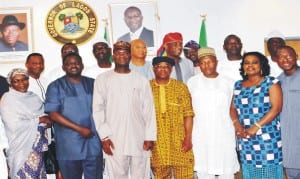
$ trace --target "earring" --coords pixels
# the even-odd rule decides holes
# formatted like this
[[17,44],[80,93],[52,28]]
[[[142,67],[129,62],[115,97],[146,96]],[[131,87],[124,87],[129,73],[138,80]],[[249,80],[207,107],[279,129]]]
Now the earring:
[[247,76],[247,74],[248,73],[244,72],[244,76]]

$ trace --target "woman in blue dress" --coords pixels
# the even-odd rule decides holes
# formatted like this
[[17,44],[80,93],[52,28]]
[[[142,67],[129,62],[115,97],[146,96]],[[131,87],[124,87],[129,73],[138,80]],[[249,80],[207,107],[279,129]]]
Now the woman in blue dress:
[[236,82],[234,88],[234,94],[231,106],[230,114],[235,128],[238,139],[240,159],[241,161],[243,177],[245,179],[283,179],[282,153],[279,113],[280,113],[282,106],[282,92],[279,82],[276,78],[269,76],[270,71],[270,67],[268,63],[268,59],[262,54],[258,52],[248,52],[243,55],[240,72],[243,79]]

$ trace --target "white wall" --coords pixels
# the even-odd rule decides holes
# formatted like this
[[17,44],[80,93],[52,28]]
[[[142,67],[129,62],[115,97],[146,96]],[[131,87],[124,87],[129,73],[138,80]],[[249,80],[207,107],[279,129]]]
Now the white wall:
[[[300,29],[300,25],[298,17],[298,12],[300,5],[300,1],[296,0],[228,0],[224,1],[220,0],[157,0],[158,12],[160,18],[159,25],[159,45],[165,33],[178,31],[182,33],[184,38],[184,43],[192,39],[198,41],[201,22],[200,14],[207,14],[206,27],[208,39],[208,45],[216,49],[219,60],[223,60],[224,54],[222,47],[224,38],[229,34],[236,34],[241,37],[245,51],[259,51],[263,52],[263,41],[269,32],[275,29],[280,31],[287,36],[299,36]],[[1,8],[19,7],[32,7],[33,23],[34,51],[42,53],[46,61],[46,74],[57,66],[61,66],[60,50],[61,45],[53,40],[48,35],[46,31],[45,21],[47,14],[51,8],[61,1],[55,0],[32,0],[28,1],[20,0],[1,0],[0,5]],[[126,1],[116,0],[85,0],[84,2],[90,5],[98,17],[98,33],[94,36],[103,36],[104,27],[103,18],[109,18],[109,3],[140,2],[139,0],[130,0]],[[84,60],[86,66],[92,65],[95,61],[91,51],[92,49],[91,41],[79,47],[80,53]],[[22,63],[10,64],[0,63],[0,74],[5,76],[12,67],[23,67],[23,61]]]

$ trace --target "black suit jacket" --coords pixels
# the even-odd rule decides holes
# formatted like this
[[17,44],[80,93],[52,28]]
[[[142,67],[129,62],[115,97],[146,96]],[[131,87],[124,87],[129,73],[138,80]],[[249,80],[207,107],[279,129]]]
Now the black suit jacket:
[[0,100],[2,96],[5,92],[9,91],[9,85],[7,81],[5,80],[7,79],[1,76],[0,77]]
[[[139,39],[143,40],[147,45],[147,47],[154,47],[154,35],[153,31],[148,29],[144,27],[141,34],[140,35]],[[131,40],[130,36],[130,32],[127,33],[123,35],[124,36],[119,37],[117,41],[123,41],[130,42]]]

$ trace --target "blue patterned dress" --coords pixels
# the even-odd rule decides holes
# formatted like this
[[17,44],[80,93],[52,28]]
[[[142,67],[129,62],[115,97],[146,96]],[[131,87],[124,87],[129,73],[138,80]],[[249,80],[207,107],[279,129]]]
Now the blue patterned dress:
[[[282,179],[282,152],[279,115],[278,114],[273,121],[259,129],[255,136],[249,139],[239,138],[238,142],[239,144],[239,152],[242,165],[244,179]],[[236,82],[234,88],[234,104],[237,110],[240,123],[241,123],[244,129],[248,129],[261,119],[271,108],[271,105],[269,97],[269,90],[273,84],[280,82],[273,77],[266,76],[259,85],[250,87],[242,87],[242,80]]]

